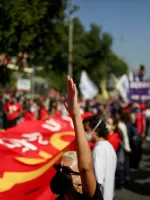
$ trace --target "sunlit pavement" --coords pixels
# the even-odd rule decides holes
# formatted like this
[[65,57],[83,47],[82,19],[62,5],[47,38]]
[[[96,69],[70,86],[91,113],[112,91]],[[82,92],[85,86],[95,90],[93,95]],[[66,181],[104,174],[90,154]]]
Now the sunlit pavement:
[[144,142],[143,147],[143,154],[142,159],[139,170],[132,171],[131,174],[132,181],[124,188],[120,190],[117,190],[116,193],[115,200],[150,200],[150,142]]

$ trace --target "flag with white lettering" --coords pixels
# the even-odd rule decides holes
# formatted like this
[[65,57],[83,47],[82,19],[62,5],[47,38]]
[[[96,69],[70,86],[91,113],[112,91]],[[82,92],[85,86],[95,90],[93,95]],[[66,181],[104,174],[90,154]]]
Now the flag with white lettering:
[[42,200],[55,199],[55,197],[50,190],[49,185],[51,179],[55,172],[53,168],[53,164],[59,161],[62,156],[64,151],[69,150],[74,150],[75,147],[74,142],[74,132],[72,122],[69,117],[64,119],[57,117],[51,117],[45,121],[25,121],[18,125],[3,132],[0,132],[0,198],[2,200],[8,200],[12,199],[17,200]]

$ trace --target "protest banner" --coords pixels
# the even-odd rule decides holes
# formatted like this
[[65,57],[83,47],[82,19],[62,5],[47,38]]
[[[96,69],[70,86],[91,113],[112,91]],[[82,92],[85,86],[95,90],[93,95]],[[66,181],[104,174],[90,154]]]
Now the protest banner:
[[43,200],[51,200],[55,199],[55,197],[50,190],[49,184],[51,179],[55,173],[55,171],[53,168],[53,164],[59,161],[66,150],[75,150],[74,137],[74,133],[71,121],[69,120],[62,119],[58,117],[50,117],[50,119],[45,121],[26,121],[14,127],[0,133],[0,199],[3,200]]
[[143,103],[147,105],[150,105],[150,81],[142,81],[144,82],[138,81],[130,81],[129,84],[129,89],[128,96],[132,104],[133,103],[141,103],[139,104]]
[[21,78],[17,80],[17,89],[20,91],[30,91],[31,89],[31,81],[28,79],[21,79]]

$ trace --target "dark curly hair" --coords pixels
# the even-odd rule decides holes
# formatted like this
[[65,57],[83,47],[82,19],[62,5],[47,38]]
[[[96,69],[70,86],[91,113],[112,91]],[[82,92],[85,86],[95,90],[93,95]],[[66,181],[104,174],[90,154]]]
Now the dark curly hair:
[[[92,130],[95,129],[95,131],[96,132],[98,137],[104,137],[102,138],[107,139],[108,130],[104,121],[102,120],[101,119],[99,115],[96,115],[92,116],[83,120],[83,124],[87,122],[89,122],[89,125]],[[95,128],[99,122],[101,123],[99,125],[96,129]]]

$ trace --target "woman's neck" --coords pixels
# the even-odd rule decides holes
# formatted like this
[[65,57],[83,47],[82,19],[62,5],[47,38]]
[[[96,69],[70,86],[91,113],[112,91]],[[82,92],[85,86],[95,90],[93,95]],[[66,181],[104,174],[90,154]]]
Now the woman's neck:
[[103,141],[107,140],[102,137],[98,138],[96,138],[95,143],[102,141]]

